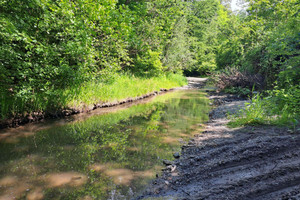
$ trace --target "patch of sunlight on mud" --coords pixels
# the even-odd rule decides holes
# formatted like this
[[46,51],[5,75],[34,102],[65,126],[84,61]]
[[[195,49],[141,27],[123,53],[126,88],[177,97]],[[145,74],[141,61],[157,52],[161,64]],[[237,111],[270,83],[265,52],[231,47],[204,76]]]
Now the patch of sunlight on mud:
[[153,170],[138,171],[134,171],[127,169],[113,169],[103,172],[107,175],[111,177],[113,177],[114,183],[119,184],[125,185],[129,185],[131,182],[133,180],[137,178],[151,178],[155,176],[155,171]]
[[191,136],[191,134],[181,133],[180,132],[179,136],[185,138],[189,136]]
[[89,167],[89,168],[94,171],[97,172],[101,172],[105,170],[106,170],[108,165],[106,164],[94,164]]
[[42,188],[38,187],[37,189],[30,190],[36,186],[34,185],[40,184],[39,181],[36,176],[40,171],[40,168],[35,165],[36,164],[31,163],[38,159],[39,157],[35,155],[30,155],[25,159],[21,159],[13,163],[12,162],[11,168],[13,172],[17,175],[13,176],[9,175],[4,177],[0,179],[0,189],[5,189],[2,191],[4,191],[0,196],[0,200],[9,199],[18,199],[22,197],[25,193],[28,193],[26,199],[31,200],[38,200],[43,199],[44,194],[43,196]]
[[102,173],[110,177],[112,177],[115,184],[128,185],[132,182],[131,181],[137,178],[151,178],[155,176],[155,173],[156,171],[161,169],[163,167],[156,165],[158,166],[154,166],[154,168],[150,170],[138,171],[134,171],[129,169],[119,168],[114,168],[117,167],[112,165],[114,164],[94,164],[89,167],[89,168],[94,171],[98,173]]
[[135,172],[135,176],[146,178],[147,176],[149,178],[154,177],[155,173],[153,170],[148,170],[144,171],[141,171]]
[[204,130],[203,128],[199,128],[194,130],[193,130],[187,135],[189,136],[193,136],[197,134],[201,134]]
[[88,195],[86,196],[85,196],[79,199],[82,200],[93,200],[95,199]]
[[5,188],[5,192],[0,196],[0,200],[4,200],[19,199],[25,191],[26,192],[30,187],[30,185],[29,185],[24,181],[17,180],[19,181],[10,186],[4,187]]
[[1,179],[0,180],[0,187],[5,187],[15,185],[18,181],[18,179],[16,177],[12,176],[7,176]]
[[174,144],[178,143],[179,139],[180,138],[172,137],[163,137],[163,141],[161,142],[168,144]]
[[131,151],[136,151],[137,152],[141,150],[141,148],[135,147],[127,147],[126,150]]
[[134,176],[134,172],[132,170],[126,169],[109,169],[111,170],[106,170],[104,173],[108,176],[112,177],[114,181],[115,185],[116,184],[128,185],[135,177]]
[[86,175],[75,172],[66,172],[62,173],[53,173],[46,175],[45,182],[47,183],[47,187],[51,188],[67,186],[76,187],[81,186],[86,183],[88,179]]
[[44,193],[42,188],[39,187],[35,189],[31,191],[30,191],[26,197],[27,200],[40,200],[44,199]]
[[29,131],[25,131],[23,132],[19,132],[5,133],[1,133],[0,136],[0,141],[6,143],[15,144],[13,143],[18,143],[21,138],[24,138],[33,136],[36,133],[34,132]]
[[96,172],[103,172],[107,170],[113,169],[120,168],[120,164],[118,163],[104,163],[106,164],[100,163],[96,163],[91,165],[90,164],[89,169]]

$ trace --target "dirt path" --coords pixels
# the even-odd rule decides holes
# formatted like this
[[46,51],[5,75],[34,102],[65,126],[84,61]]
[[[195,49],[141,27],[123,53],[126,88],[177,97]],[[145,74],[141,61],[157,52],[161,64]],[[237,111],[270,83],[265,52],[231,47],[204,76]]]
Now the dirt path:
[[189,77],[188,78],[187,76],[188,83],[189,84],[180,88],[181,89],[198,89],[203,87],[208,79],[206,78]]
[[161,176],[156,179],[138,199],[181,199],[210,199],[214,200],[233,199],[253,199],[258,200],[263,199],[267,200],[280,199],[300,199],[300,133],[289,133],[288,128],[283,128],[267,126],[261,127],[247,127],[232,129],[225,127],[228,120],[226,116],[228,112],[234,113],[244,105],[245,101],[234,98],[236,97],[225,95],[211,95],[210,97],[219,106],[210,113],[210,120],[207,124],[206,131],[194,137],[187,145],[183,146],[180,158],[167,165]]

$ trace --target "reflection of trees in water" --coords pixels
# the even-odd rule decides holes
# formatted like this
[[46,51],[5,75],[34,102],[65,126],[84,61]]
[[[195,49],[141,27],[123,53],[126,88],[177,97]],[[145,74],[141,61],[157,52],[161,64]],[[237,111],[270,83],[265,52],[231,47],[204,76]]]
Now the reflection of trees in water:
[[191,94],[189,98],[177,98],[171,99],[171,102],[166,106],[165,113],[168,113],[163,116],[163,120],[167,122],[172,124],[171,129],[175,130],[179,130],[182,133],[186,132],[190,132],[191,126],[192,128],[195,123],[200,123],[204,121],[208,120],[208,111],[209,113],[208,100],[205,98],[197,98],[197,94]]
[[[54,197],[68,199],[83,197],[88,194],[97,198],[107,199],[108,191],[115,190],[125,194],[129,191],[128,185],[135,191],[144,184],[154,175],[162,162],[157,158],[172,159],[172,152],[178,149],[180,144],[171,138],[179,139],[182,132],[189,132],[192,125],[207,119],[207,99],[199,98],[199,93],[192,93],[187,97],[186,92],[173,92],[156,98],[152,103],[136,105],[121,111],[92,117],[87,120],[45,130],[38,132],[32,137],[25,138],[16,144],[5,144],[0,146],[0,150],[8,155],[0,158],[1,163],[5,163],[0,169],[1,175],[12,174],[25,178],[31,176],[31,172],[26,172],[26,167],[37,168],[35,176],[29,179],[33,184],[29,188],[43,188],[46,198]],[[49,187],[49,180],[53,182],[54,174],[58,182],[68,184],[61,184],[56,187]],[[36,155],[35,159],[28,161],[29,155]],[[80,187],[79,182],[86,183],[84,187]],[[75,178],[72,174],[79,174]],[[183,94],[186,98],[180,98]],[[0,189],[0,195],[4,192]],[[75,192],[72,188],[77,188]]]

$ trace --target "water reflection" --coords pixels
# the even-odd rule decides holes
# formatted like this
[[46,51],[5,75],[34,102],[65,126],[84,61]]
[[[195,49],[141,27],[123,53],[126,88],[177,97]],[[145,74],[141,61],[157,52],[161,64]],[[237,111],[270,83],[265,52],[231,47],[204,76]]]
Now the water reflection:
[[0,200],[16,198],[36,200],[41,199],[129,199],[140,192],[150,179],[154,178],[156,173],[162,168],[160,159],[172,159],[172,153],[179,150],[182,142],[186,141],[195,134],[199,133],[204,126],[198,125],[207,120],[208,106],[208,101],[200,91],[175,91],[155,98],[149,103],[134,105],[129,108],[101,114],[78,120],[72,119],[70,123],[58,125],[54,124],[50,125],[44,124],[47,128],[39,127],[30,131],[15,131],[11,134],[7,133],[0,134]]

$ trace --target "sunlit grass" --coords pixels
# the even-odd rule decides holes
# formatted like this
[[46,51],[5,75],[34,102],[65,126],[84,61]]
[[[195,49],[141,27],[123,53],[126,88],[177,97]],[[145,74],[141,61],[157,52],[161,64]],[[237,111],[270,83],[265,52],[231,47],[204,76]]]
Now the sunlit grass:
[[59,89],[33,93],[30,97],[26,96],[25,98],[21,95],[12,96],[6,93],[0,93],[1,100],[0,113],[0,119],[5,119],[19,115],[23,115],[24,116],[33,114],[34,112],[55,113],[60,110],[68,108],[73,108],[80,109],[84,107],[89,107],[94,105],[92,104],[111,102],[117,101],[132,97],[137,97],[151,92],[158,91],[162,88],[168,89],[185,85],[187,82],[183,76],[176,74],[162,75],[158,77],[146,78],[135,77],[131,75],[122,75],[118,74],[112,77],[112,80],[106,82],[94,80],[80,84],[82,85],[76,85],[63,89]]
[[115,81],[109,84],[93,82],[89,82],[82,85],[77,91],[76,95],[68,94],[73,90],[67,91],[65,95],[71,97],[67,102],[67,106],[79,106],[83,104],[90,105],[88,104],[118,101],[130,97],[137,97],[154,91],[158,91],[162,88],[168,89],[180,86],[183,86],[186,82],[185,78],[179,75],[171,74],[173,75],[164,76],[149,78],[144,78],[132,77],[125,75],[119,75],[115,77]]
[[231,116],[232,121],[228,123],[228,127],[238,127],[248,125],[286,125],[294,127],[298,124],[297,116],[295,113],[291,113],[289,109],[288,110],[288,105],[286,105],[280,109],[278,108],[279,106],[273,101],[271,97],[264,98],[259,94],[258,94],[252,98],[250,103],[247,103],[245,108],[241,110],[237,115]]

